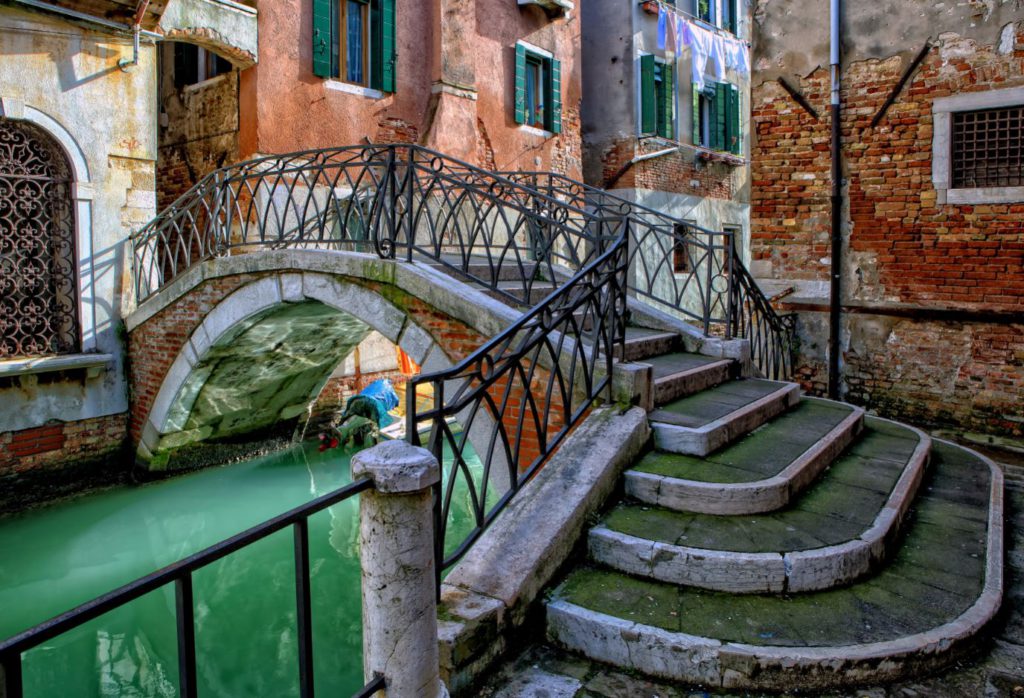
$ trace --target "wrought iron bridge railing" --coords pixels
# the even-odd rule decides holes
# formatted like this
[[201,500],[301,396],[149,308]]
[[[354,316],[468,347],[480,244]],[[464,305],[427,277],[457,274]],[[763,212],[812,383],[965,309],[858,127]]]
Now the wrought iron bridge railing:
[[[388,258],[436,263],[513,302],[532,305],[519,320],[453,368],[413,379],[407,416],[408,439],[429,448],[442,465],[442,480],[437,490],[435,540],[439,574],[462,555],[597,402],[611,397],[613,357],[624,341],[629,295],[652,303],[702,327],[704,333],[749,337],[762,370],[776,377],[788,371],[788,341],[784,322],[775,314],[739,260],[731,235],[709,232],[557,175],[491,173],[415,145],[354,146],[267,157],[224,168],[208,175],[131,239],[135,298],[140,303],[205,259],[269,249],[359,250]],[[194,631],[190,580],[193,571],[281,528],[294,526],[302,685],[311,687],[306,517],[368,486],[360,483],[308,504],[0,643],[8,698],[21,696],[21,653],[162,585],[176,584],[182,695],[194,695]],[[433,397],[429,407],[419,408],[415,396],[428,385]]]
[[507,172],[501,174],[546,196],[600,215],[612,212],[631,218],[631,238],[629,246],[629,293],[662,310],[679,317],[702,329],[704,334],[749,339],[753,363],[766,378],[783,379],[791,378],[794,341],[793,316],[777,314],[742,261],[734,235],[728,231],[718,232],[707,230],[662,212],[555,173],[545,172]]

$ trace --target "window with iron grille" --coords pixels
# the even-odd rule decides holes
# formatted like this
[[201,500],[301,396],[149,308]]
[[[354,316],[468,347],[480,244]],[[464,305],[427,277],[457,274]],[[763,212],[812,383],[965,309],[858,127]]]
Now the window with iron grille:
[[982,110],[957,112],[952,113],[952,160],[951,164],[952,184],[953,188],[1024,187],[1024,105]]
[[71,167],[59,143],[41,128],[29,123],[0,117],[0,358],[43,356],[76,352],[79,348],[77,274],[74,238],[75,224],[71,195]]

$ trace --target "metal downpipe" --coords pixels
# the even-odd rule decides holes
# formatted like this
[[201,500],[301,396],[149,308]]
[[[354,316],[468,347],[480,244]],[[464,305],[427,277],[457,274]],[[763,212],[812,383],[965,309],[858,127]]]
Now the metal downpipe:
[[828,396],[832,399],[839,399],[840,387],[841,286],[842,238],[842,175],[841,142],[840,61],[840,0],[831,0],[830,22],[831,124],[831,171],[832,185],[830,201],[831,207],[830,311],[829,316],[828,367]]

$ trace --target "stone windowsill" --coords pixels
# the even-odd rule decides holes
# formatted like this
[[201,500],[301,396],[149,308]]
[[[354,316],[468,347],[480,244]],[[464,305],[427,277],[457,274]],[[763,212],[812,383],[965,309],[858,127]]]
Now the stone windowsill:
[[8,378],[43,373],[73,370],[87,370],[89,378],[99,376],[100,371],[113,362],[114,356],[110,354],[71,354],[67,355],[30,358],[10,359],[0,361],[0,378]]

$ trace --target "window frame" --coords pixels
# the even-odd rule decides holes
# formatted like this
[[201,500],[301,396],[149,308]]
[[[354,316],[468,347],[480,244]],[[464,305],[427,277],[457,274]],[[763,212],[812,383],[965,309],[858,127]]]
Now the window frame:
[[[692,134],[695,145],[714,151],[742,157],[744,147],[742,123],[743,107],[741,90],[735,83],[708,81],[705,86],[715,86],[716,94],[714,98],[708,96],[704,91],[693,88],[693,92],[697,99],[692,106]],[[722,118],[723,129],[720,135],[712,132],[712,115],[718,121],[717,106],[716,106],[718,86],[724,86],[728,88],[725,99],[725,114]],[[717,147],[714,141],[720,138],[722,142],[722,147]]]
[[[551,52],[523,41],[517,41],[514,47],[514,66],[513,103],[514,121],[522,128],[533,129],[546,135],[557,135],[561,133],[561,70],[560,63]],[[529,103],[528,79],[531,66],[537,67],[539,82],[537,96],[542,112],[542,122],[536,122],[535,111]],[[522,54],[522,75],[520,75],[520,54]],[[520,112],[520,89],[522,99]]]
[[932,157],[932,183],[936,193],[936,204],[941,205],[973,205],[993,203],[1015,203],[1024,202],[1024,186],[953,188],[952,128],[953,113],[970,112],[1024,105],[1024,87],[1015,87],[981,92],[961,94],[934,99],[932,107],[933,119]]
[[[338,65],[335,74],[335,78],[348,84],[366,88],[370,87],[371,74],[370,67],[371,33],[370,23],[371,9],[371,0],[338,0],[338,43]],[[351,5],[357,3],[360,7],[361,23],[362,63],[361,67],[363,75],[362,82],[349,78],[348,25]]]

